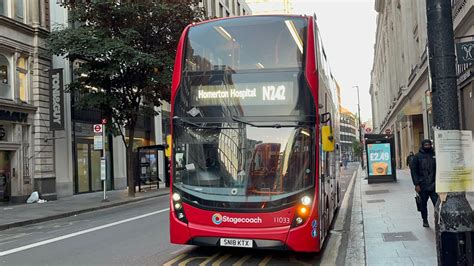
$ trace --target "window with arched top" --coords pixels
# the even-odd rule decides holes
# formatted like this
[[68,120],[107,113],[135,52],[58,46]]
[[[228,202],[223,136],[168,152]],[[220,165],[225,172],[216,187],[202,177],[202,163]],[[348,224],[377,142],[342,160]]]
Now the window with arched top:
[[4,55],[0,54],[0,98],[7,98],[11,99],[12,95],[12,90],[11,69],[10,64],[8,60]]

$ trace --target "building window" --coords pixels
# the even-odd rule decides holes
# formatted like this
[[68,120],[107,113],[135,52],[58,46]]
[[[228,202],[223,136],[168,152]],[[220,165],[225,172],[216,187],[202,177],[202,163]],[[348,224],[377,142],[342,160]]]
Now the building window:
[[24,20],[24,0],[14,0],[14,19],[18,20],[23,22]]
[[28,102],[28,87],[29,89],[28,83],[27,58],[23,57],[19,57],[17,61],[17,73],[19,100],[23,102]]
[[219,10],[220,12],[219,13],[220,17],[224,17],[224,8],[222,4],[220,2],[219,5]]
[[11,83],[10,74],[10,65],[8,59],[4,56],[0,54],[0,98],[7,98],[11,99],[12,95]]
[[8,0],[0,0],[0,15],[7,16],[7,3],[6,1]]

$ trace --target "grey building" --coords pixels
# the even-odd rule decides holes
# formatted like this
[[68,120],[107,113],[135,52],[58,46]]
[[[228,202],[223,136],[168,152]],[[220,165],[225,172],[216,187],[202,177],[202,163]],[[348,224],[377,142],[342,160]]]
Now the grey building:
[[43,198],[56,199],[56,177],[54,169],[53,150],[53,142],[54,136],[50,130],[49,73],[51,61],[45,50],[44,41],[48,36],[50,30],[48,1],[6,0],[0,0],[0,200],[8,200],[12,202],[24,202],[31,192],[36,190],[42,194]]
[[357,128],[357,124],[355,115],[345,108],[341,107],[340,124],[340,132],[341,152],[341,156],[348,159],[349,161],[358,160],[354,154],[353,147],[353,141],[357,140],[357,135],[358,131]]

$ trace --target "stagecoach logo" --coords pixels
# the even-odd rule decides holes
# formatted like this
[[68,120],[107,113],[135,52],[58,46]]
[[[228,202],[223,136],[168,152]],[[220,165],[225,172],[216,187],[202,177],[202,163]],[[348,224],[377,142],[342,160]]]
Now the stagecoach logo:
[[216,213],[212,216],[212,220],[214,224],[218,225],[222,223],[223,218],[221,214],[217,213]]
[[258,224],[262,223],[263,222],[261,218],[260,217],[252,218],[244,218],[238,217],[240,218],[234,217],[225,216],[220,215],[222,214],[216,213],[212,216],[212,220],[214,224],[219,225],[224,222],[227,223],[237,224],[239,223]]

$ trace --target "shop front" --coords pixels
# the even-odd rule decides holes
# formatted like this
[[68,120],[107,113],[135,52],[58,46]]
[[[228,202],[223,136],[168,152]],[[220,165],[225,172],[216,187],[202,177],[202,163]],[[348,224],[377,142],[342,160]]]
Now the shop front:
[[30,171],[32,162],[31,152],[30,137],[31,120],[29,120],[29,112],[33,112],[34,108],[29,108],[21,111],[3,107],[0,106],[0,201],[5,202],[14,202],[12,203],[24,202],[33,190],[33,184]]
[[[103,184],[100,175],[100,163],[102,155],[102,149],[95,149],[94,144],[94,139],[93,124],[76,122],[74,124],[74,135],[75,133],[74,144],[75,165],[74,173],[74,188],[75,194],[94,192],[103,190]],[[113,175],[109,175],[107,179],[108,183],[107,189],[113,189]],[[109,145],[110,141],[106,141],[105,144],[109,159],[111,154],[109,151],[111,150]],[[108,160],[111,162],[114,160]]]

